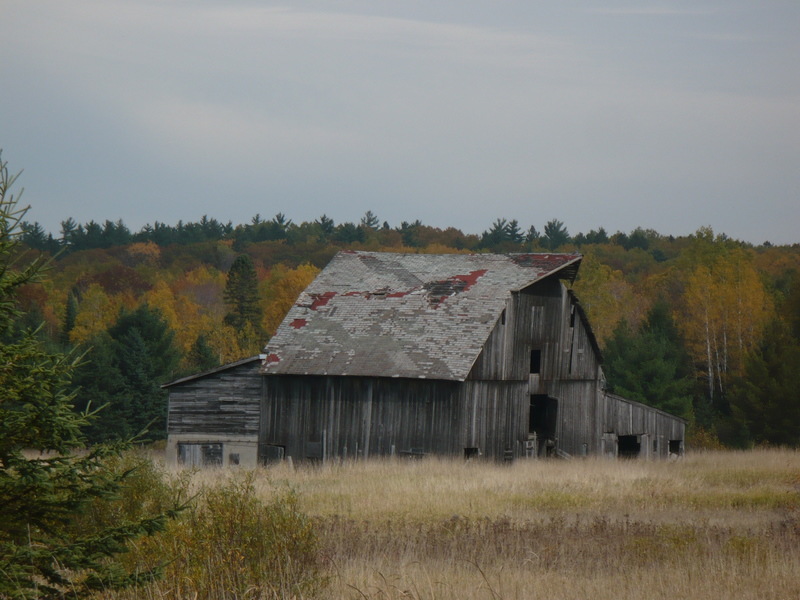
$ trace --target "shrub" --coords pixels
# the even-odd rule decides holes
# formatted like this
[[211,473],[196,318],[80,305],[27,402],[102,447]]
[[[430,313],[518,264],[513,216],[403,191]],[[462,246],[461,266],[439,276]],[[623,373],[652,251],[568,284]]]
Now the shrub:
[[203,488],[182,517],[172,523],[160,538],[145,541],[137,550],[137,558],[144,569],[149,570],[163,563],[163,579],[155,583],[158,587],[157,597],[167,599],[195,598],[201,600],[294,598],[312,595],[322,587],[325,581],[319,556],[317,539],[310,520],[299,510],[296,495],[290,491],[278,493],[267,503],[256,497],[253,472],[232,479],[224,484]]

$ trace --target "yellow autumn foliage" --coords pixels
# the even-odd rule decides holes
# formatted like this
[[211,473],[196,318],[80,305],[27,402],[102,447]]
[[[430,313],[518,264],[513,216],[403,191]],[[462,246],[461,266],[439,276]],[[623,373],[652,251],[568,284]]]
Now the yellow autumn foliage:
[[262,323],[263,330],[270,336],[274,334],[281,322],[300,294],[313,280],[319,272],[318,268],[309,264],[303,264],[294,269],[288,269],[282,266],[274,267],[269,276],[261,284],[261,295],[264,300],[264,311]]

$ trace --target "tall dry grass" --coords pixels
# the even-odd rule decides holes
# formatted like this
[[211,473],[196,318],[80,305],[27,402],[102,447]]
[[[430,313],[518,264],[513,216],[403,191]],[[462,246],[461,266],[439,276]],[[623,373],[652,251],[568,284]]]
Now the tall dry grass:
[[[377,460],[292,468],[286,464],[256,471],[251,477],[252,491],[266,505],[290,490],[300,511],[311,519],[329,576],[328,585],[313,597],[328,599],[571,599],[711,598],[774,599],[800,598],[800,452],[785,450],[757,450],[746,452],[714,452],[691,454],[676,462],[618,461],[595,459],[564,461],[522,461],[506,466],[484,461],[426,460]],[[193,472],[190,485],[202,490],[225,486],[242,475],[228,469]],[[152,588],[148,597],[160,597]]]

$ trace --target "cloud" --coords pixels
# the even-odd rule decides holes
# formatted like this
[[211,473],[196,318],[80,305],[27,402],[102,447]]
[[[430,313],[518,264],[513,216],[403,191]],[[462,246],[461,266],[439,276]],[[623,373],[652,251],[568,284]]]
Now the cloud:
[[[561,218],[574,231],[594,228],[679,227],[692,231],[715,215],[731,218],[727,205],[747,206],[745,198],[768,195],[782,200],[780,224],[790,221],[784,199],[798,186],[798,84],[792,68],[797,43],[779,36],[771,20],[745,19],[733,8],[720,19],[705,18],[720,6],[683,4],[607,6],[584,2],[557,5],[476,3],[470,11],[407,4],[351,3],[170,2],[77,0],[69,3],[11,1],[0,30],[4,69],[15,82],[0,97],[0,111],[16,118],[0,120],[0,138],[20,149],[26,171],[44,173],[48,188],[36,193],[49,219],[125,218],[133,228],[144,222],[188,220],[207,212],[225,221],[282,211],[297,222],[326,212],[336,220],[357,220],[367,208],[394,224],[406,219],[480,232],[500,215],[540,227],[551,217]],[[759,38],[753,46],[718,43]],[[152,204],[136,190],[144,179]]]

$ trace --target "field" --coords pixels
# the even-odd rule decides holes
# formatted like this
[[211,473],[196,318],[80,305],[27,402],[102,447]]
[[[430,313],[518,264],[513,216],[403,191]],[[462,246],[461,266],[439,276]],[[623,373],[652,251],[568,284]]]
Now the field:
[[[329,599],[572,599],[615,600],[650,598],[736,599],[800,599],[800,452],[784,450],[692,453],[675,462],[587,460],[559,461],[521,461],[505,466],[483,461],[417,460],[380,460],[311,467],[280,466],[257,470],[248,481],[257,496],[267,503],[292,491],[300,511],[308,515],[318,538],[326,584],[314,597]],[[187,474],[191,489],[216,489],[245,476],[235,471],[209,470]],[[138,593],[144,597],[174,597],[175,583],[165,579]],[[255,588],[240,597],[260,597]]]

